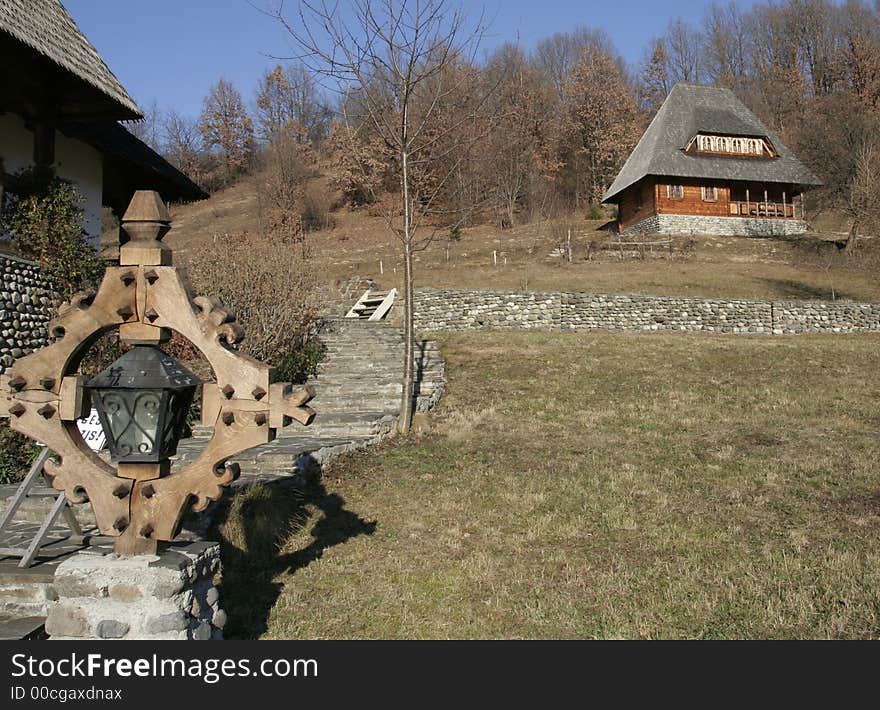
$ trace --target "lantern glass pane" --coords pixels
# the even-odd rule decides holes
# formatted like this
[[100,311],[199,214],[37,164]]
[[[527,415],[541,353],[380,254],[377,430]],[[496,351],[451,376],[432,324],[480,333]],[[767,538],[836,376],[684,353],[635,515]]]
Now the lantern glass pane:
[[114,458],[150,456],[155,453],[157,435],[162,414],[162,390],[100,390],[100,395],[111,432],[113,443],[112,447]]

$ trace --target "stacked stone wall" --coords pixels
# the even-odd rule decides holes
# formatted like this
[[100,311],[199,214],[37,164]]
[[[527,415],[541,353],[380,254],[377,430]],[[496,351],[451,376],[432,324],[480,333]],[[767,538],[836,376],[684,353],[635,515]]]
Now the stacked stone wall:
[[38,265],[34,262],[7,255],[0,255],[0,374],[17,359],[49,344],[49,337],[47,328],[55,295],[48,281],[42,277]]
[[507,329],[646,331],[668,331],[761,334],[840,333],[880,332],[880,304],[843,302],[797,301],[763,301],[743,299],[711,299],[633,295],[610,295],[563,292],[538,292],[534,293],[446,289],[421,289],[416,292],[415,322],[421,331],[468,330],[484,328]]

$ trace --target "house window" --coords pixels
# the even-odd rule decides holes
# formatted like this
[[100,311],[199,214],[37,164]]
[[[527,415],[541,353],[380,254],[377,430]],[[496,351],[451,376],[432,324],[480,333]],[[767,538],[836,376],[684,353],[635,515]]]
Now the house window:
[[684,187],[681,185],[667,185],[667,196],[672,199],[684,199]]
[[702,201],[713,202],[717,201],[717,194],[716,187],[713,186],[709,187],[702,187]]

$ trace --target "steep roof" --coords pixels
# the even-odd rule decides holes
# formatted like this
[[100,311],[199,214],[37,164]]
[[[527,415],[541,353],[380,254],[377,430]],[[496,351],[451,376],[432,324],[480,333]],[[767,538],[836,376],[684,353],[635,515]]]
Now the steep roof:
[[[603,202],[611,201],[624,190],[648,175],[795,184],[804,186],[821,184],[780,139],[728,89],[694,84],[677,83],[673,88],[604,197]],[[734,136],[767,137],[777,153],[776,157],[767,159],[709,156],[683,152],[695,135],[702,132]]]
[[141,111],[107,66],[91,43],[85,37],[59,0],[0,0],[0,33],[6,33],[81,80],[97,89],[115,105],[120,119],[142,118]]

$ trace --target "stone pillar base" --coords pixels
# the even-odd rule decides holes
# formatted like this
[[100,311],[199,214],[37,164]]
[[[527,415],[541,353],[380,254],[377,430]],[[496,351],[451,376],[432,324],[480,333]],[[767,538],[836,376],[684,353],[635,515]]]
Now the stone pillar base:
[[215,542],[176,543],[160,554],[127,557],[85,550],[62,562],[57,568],[54,585],[59,599],[49,607],[45,629],[52,640],[117,639],[164,640],[199,640],[222,639],[222,629],[226,621],[226,612],[219,607],[219,593],[212,580],[220,565],[220,548]]

